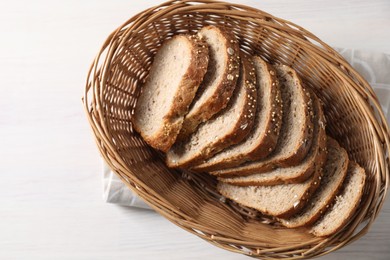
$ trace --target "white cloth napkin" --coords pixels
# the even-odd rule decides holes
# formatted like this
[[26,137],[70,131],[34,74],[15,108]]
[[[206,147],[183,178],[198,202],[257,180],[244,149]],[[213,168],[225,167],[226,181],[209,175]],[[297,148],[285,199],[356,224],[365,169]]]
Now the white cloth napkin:
[[[377,95],[388,122],[390,122],[390,113],[388,113],[390,109],[390,54],[364,51],[351,49],[335,48],[370,84],[373,88]],[[106,202],[120,204],[120,205],[144,208],[151,208],[146,204],[125,185],[121,181],[110,169],[104,162],[103,173],[103,197]]]

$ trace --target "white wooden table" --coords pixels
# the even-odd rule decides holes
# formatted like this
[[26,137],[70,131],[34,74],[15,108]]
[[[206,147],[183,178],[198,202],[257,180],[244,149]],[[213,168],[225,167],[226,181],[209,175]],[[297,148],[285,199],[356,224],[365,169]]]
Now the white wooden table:
[[[81,100],[88,67],[107,35],[131,16],[160,1],[106,1],[100,0],[38,1],[0,1],[0,211],[0,259],[209,259],[247,259],[246,257],[221,250],[194,236],[187,233],[153,212],[107,204],[102,201],[101,172],[101,162],[82,108]],[[246,0],[236,2],[255,6],[275,15],[295,22],[311,31],[332,46],[348,47],[390,52],[390,2],[386,0],[369,1],[359,0],[298,1]],[[390,259],[390,199],[386,204],[370,233],[357,242],[322,259]]]

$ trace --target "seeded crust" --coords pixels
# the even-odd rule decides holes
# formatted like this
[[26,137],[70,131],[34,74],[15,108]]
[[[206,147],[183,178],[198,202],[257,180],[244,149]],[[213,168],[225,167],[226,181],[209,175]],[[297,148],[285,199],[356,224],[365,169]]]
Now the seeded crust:
[[315,121],[314,124],[314,134],[311,147],[305,159],[300,163],[291,167],[279,168],[264,173],[252,174],[247,176],[229,177],[219,177],[220,181],[240,186],[261,185],[271,185],[295,183],[300,183],[306,180],[314,173],[316,162],[320,160],[326,155],[327,143],[327,138],[325,130],[325,120],[321,102],[312,92]]
[[[172,146],[176,139],[182,126],[183,120],[202,80],[206,72],[209,58],[209,53],[207,44],[196,36],[182,35],[178,35],[165,42],[155,55],[153,64],[152,64],[147,81],[143,86],[141,93],[137,101],[134,116],[132,120],[134,128],[143,138],[149,145],[156,149],[166,152]],[[187,69],[178,81],[177,85],[168,84],[171,80],[168,78],[163,80],[164,74],[169,73],[167,70],[174,70],[176,64],[171,64],[171,66],[164,66],[169,54],[171,58],[180,54],[176,52],[175,44],[186,44],[190,50],[190,57],[179,57],[182,59],[190,59]],[[158,94],[161,91],[166,98],[162,104]],[[166,83],[166,87],[157,85],[161,80]],[[161,107],[167,107],[166,111],[161,112]]]
[[287,219],[280,219],[280,222],[287,227],[292,228],[311,225],[328,209],[341,187],[346,176],[349,162],[348,154],[344,148],[340,147],[338,142],[328,136],[328,157],[323,168],[323,175],[320,186],[314,194],[312,195],[310,200],[304,209],[296,215]]
[[322,176],[322,169],[326,156],[319,161],[316,165],[316,169],[314,174],[309,179],[302,183],[294,184],[285,184],[270,186],[237,186],[221,182],[218,182],[217,189],[222,195],[244,206],[253,208],[263,213],[264,214],[280,218],[288,218],[301,211],[307,204],[311,196],[317,189],[319,187]]
[[200,125],[196,131],[188,138],[183,141],[176,142],[166,155],[166,164],[170,167],[174,168],[179,167],[187,168],[197,164],[201,161],[206,159],[225,148],[238,143],[244,139],[248,135],[252,128],[254,120],[254,115],[256,108],[254,104],[257,98],[257,91],[255,86],[254,65],[249,59],[243,59],[238,84],[227,107],[211,119]]
[[[267,158],[252,162],[245,163],[236,167],[227,168],[210,172],[210,174],[220,176],[239,176],[265,172],[269,171],[278,167],[287,167],[299,164],[305,157],[311,145],[313,133],[313,126],[314,116],[312,99],[308,90],[303,85],[296,72],[290,67],[283,65],[276,65],[277,76],[281,84],[282,99],[283,105],[283,118],[277,145],[274,151]],[[287,91],[292,89],[295,91]],[[298,109],[302,109],[301,113]],[[288,151],[285,147],[289,147]]]
[[[206,121],[226,107],[230,99],[237,84],[237,80],[239,75],[240,57],[239,53],[240,51],[238,42],[232,34],[216,26],[204,26],[198,33],[199,37],[207,42],[209,49],[210,62],[204,80],[199,88],[195,98],[191,105],[187,115],[186,115],[179,135],[178,140],[183,140],[193,133],[200,124]],[[218,66],[221,66],[222,73],[216,74],[218,70]],[[223,64],[215,63],[222,58]],[[212,37],[216,37],[218,40],[214,41]]]
[[366,174],[364,169],[360,167],[357,163],[350,161],[347,175],[342,186],[341,190],[335,198],[333,204],[325,213],[320,220],[315,223],[310,232],[316,236],[328,236],[336,233],[342,229],[351,219],[358,207],[362,198],[366,179]]
[[230,147],[222,151],[201,164],[191,169],[198,171],[212,171],[229,167],[233,167],[247,161],[262,159],[271,153],[276,145],[280,129],[282,117],[282,105],[280,93],[279,83],[276,78],[276,73],[273,67],[256,55],[253,59],[256,69],[257,95],[258,93],[257,106],[254,126],[251,132],[245,140],[238,144]]

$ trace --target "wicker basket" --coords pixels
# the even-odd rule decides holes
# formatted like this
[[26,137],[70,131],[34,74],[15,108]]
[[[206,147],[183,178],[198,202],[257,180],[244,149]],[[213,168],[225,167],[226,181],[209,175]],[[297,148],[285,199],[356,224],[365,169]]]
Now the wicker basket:
[[[371,87],[339,54],[306,30],[292,23],[250,7],[215,1],[204,0],[200,1],[171,1],[146,10],[130,19],[109,36],[96,58],[89,72],[84,99],[85,108],[102,156],[125,183],[159,213],[177,225],[219,247],[232,251],[265,259],[304,259],[329,253],[359,238],[368,231],[383,204],[389,183],[389,129],[377,99]],[[348,224],[338,234],[325,238],[318,238],[309,234],[303,229],[287,229],[280,226],[271,219],[253,210],[239,206],[221,197],[215,190],[216,180],[208,175],[168,169],[161,158],[161,154],[150,148],[133,130],[131,122],[134,107],[142,85],[145,81],[155,53],[163,41],[178,33],[194,33],[206,24],[215,24],[232,31],[240,42],[242,50],[250,54],[258,54],[271,63],[279,62],[294,67],[310,88],[323,100],[328,124],[328,134],[338,140],[348,151],[351,157],[367,170],[368,179],[361,205]]]

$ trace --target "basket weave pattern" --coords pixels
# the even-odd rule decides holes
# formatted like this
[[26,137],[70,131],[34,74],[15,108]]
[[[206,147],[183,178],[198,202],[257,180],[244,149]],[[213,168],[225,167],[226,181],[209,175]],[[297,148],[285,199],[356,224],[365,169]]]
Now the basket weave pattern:
[[[263,12],[246,6],[215,1],[171,1],[149,9],[131,18],[109,36],[93,63],[89,72],[84,97],[85,108],[100,151],[105,160],[127,185],[157,211],[175,224],[215,245],[228,250],[264,259],[304,259],[329,253],[359,238],[368,231],[383,204],[389,183],[389,130],[384,116],[373,90],[363,78],[336,52],[309,32],[296,25]],[[155,53],[165,40],[179,33],[194,33],[202,27],[211,24],[218,25],[234,33],[240,44],[242,51],[259,55],[271,63],[281,63],[294,67],[305,83],[323,100],[328,134],[338,140],[347,150],[351,158],[363,166],[369,175],[361,205],[347,226],[336,234],[327,238],[317,238],[300,229],[287,229],[279,225],[273,220],[255,211],[225,200],[215,191],[216,180],[208,175],[168,169],[165,165],[161,154],[152,149],[133,131],[131,120],[138,95],[147,76]]]

